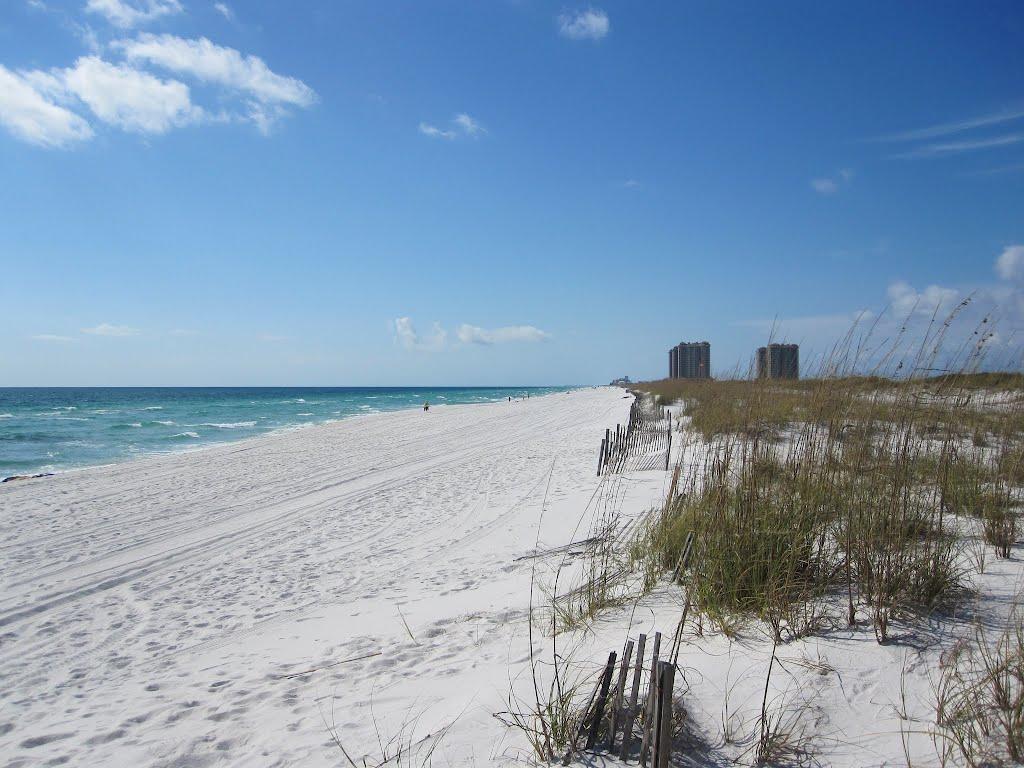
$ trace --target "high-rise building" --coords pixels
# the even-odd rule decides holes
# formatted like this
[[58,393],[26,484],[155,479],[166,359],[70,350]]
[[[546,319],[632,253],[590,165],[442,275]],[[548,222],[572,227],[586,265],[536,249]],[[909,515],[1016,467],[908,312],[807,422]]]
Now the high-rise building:
[[710,344],[706,341],[700,342],[683,342],[669,350],[669,378],[680,378],[703,379],[710,378]]
[[758,378],[785,379],[799,379],[799,347],[795,344],[787,344],[773,343],[763,347],[758,348],[756,358],[756,373]]

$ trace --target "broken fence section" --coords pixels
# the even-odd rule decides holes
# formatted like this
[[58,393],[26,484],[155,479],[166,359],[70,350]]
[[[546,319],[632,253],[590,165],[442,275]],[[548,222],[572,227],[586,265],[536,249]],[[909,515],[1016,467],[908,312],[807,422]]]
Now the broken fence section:
[[[646,635],[641,634],[635,645],[631,639],[627,641],[620,657],[616,651],[611,652],[586,706],[579,728],[562,761],[567,766],[585,733],[584,749],[603,748],[625,762],[635,758],[640,766],[656,768],[666,768],[671,748],[673,722],[672,713],[675,664],[660,659],[661,635],[659,631],[654,637],[649,666],[645,667]],[[646,695],[640,696],[644,676],[648,679]],[[633,749],[639,738],[639,751],[636,755]]]

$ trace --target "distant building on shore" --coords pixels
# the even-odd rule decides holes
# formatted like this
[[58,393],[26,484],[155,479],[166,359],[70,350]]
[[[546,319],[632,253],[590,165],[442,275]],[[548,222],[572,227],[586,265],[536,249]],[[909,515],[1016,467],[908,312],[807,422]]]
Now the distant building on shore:
[[706,341],[700,342],[682,342],[669,350],[669,379],[676,379],[683,378],[690,379],[710,379],[710,344]]
[[773,343],[763,347],[758,348],[756,356],[756,374],[758,378],[781,379],[799,379],[799,348],[797,344],[787,344]]
[[610,382],[609,386],[627,386],[632,384],[630,377],[627,375],[619,378],[615,379]]

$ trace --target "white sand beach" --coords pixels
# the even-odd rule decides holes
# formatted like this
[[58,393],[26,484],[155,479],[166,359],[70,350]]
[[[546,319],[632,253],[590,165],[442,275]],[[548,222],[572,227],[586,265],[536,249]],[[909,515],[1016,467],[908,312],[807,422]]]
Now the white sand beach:
[[[624,421],[632,400],[620,389],[600,388],[516,401],[374,415],[182,453],[0,486],[0,763],[9,766],[347,766],[333,732],[355,761],[375,765],[403,744],[432,750],[437,765],[481,765],[532,760],[528,740],[493,716],[509,707],[510,689],[529,699],[527,615],[532,575],[550,572],[552,554],[586,538],[606,493],[627,523],[663,501],[669,475],[657,462],[602,480],[596,476],[597,449],[605,427]],[[821,764],[861,766],[939,764],[930,731],[938,660],[971,625],[936,618],[887,646],[877,645],[869,627],[838,631],[781,646],[770,699],[804,704],[800,727]],[[761,703],[771,643],[755,630],[730,639],[719,634],[688,638],[680,660],[688,709],[707,744],[687,757],[692,765],[717,765],[746,751]],[[672,632],[679,615],[679,587],[661,587],[634,605],[609,610],[587,631],[559,641],[576,662],[595,663],[639,632]],[[994,561],[977,580],[974,610],[1002,616],[1021,585],[1021,561]],[[536,635],[538,659],[551,654],[550,639]]]
[[[533,550],[544,506],[541,547],[568,544],[596,486],[595,453],[604,427],[622,420],[630,404],[621,390],[599,389],[507,402],[372,415],[220,446],[0,486],[0,756],[4,765],[329,766],[344,761],[322,718],[335,723],[354,758],[378,750],[375,725],[394,734],[414,718],[417,737],[462,715],[442,745],[452,759],[481,762],[523,749],[492,716],[508,696],[509,670],[524,660],[531,563],[515,559]],[[297,677],[287,675],[372,653],[381,655]],[[661,492],[661,477],[653,485],[646,504]]]

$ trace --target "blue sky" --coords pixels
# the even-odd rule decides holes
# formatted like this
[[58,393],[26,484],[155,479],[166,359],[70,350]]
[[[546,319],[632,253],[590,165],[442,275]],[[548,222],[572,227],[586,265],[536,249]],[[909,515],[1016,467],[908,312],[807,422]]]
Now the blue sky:
[[995,358],[1011,356],[1024,318],[1024,10],[1020,2],[907,3],[543,2],[382,2],[149,0],[5,0],[0,18],[0,385],[342,385],[587,383],[663,375],[668,347],[681,340],[709,339],[718,375],[743,365],[769,332],[804,345],[805,359],[824,349],[865,309],[872,316],[925,315],[972,295],[978,314],[999,306]]

